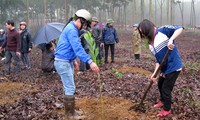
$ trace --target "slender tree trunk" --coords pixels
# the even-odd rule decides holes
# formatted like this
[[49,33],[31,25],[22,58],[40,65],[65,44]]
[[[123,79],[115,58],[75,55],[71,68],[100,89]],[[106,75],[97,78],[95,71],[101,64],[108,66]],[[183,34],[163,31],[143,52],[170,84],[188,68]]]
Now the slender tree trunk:
[[155,6],[154,15],[154,23],[158,22],[157,21],[157,0],[155,0],[155,4],[154,2]]
[[170,19],[170,23],[173,24],[174,24],[174,0],[171,0],[171,12],[170,10],[171,14],[169,15],[171,15]]
[[44,4],[44,22],[46,23],[47,22],[46,19],[46,0],[43,0]]
[[183,15],[184,11],[184,2],[182,2],[182,9],[181,13],[182,17],[182,26],[184,26],[184,13]]
[[152,0],[150,0],[149,3],[149,20],[152,21],[153,21],[152,6]]
[[144,0],[141,0],[141,20],[145,19],[144,18]]
[[27,12],[27,23],[29,26],[29,0],[26,0]]
[[133,23],[136,23],[137,19],[137,11],[136,4],[136,0],[133,0]]
[[168,0],[166,1],[167,5],[167,8],[166,6],[167,10],[166,9],[167,13],[167,17],[166,15],[167,20],[168,21],[166,21],[168,25],[169,23],[169,7],[170,1]]
[[182,23],[181,21],[182,27],[184,23],[183,16],[183,1],[181,6],[181,2],[178,2],[179,7],[181,15],[181,17]]
[[125,30],[127,30],[126,27],[126,2],[124,5],[124,24]]
[[160,17],[160,26],[162,26],[162,20],[163,16],[162,18],[163,10],[163,0],[161,0],[160,9],[161,10]]
[[190,23],[191,27],[195,28],[194,29],[195,32],[196,22],[196,17],[194,4],[194,0],[192,0],[191,5],[190,19]]
[[[119,5],[119,16],[122,16],[121,7]],[[122,17],[119,17],[119,23],[123,23],[120,21],[122,21]],[[119,29],[122,29],[122,27],[121,25]]]

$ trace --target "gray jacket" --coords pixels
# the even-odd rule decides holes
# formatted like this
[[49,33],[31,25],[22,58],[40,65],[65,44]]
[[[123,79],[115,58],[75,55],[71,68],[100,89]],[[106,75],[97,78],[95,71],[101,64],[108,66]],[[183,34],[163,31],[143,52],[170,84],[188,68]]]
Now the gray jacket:
[[98,44],[101,44],[103,42],[102,39],[102,31],[101,27],[97,24],[96,24],[93,29],[92,32],[92,36],[95,40],[97,45]]

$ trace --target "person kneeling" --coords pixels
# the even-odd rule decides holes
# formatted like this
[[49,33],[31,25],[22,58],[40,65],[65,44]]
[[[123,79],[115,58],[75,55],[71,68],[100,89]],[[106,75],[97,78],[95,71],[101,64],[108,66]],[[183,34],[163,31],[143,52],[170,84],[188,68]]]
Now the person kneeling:
[[51,43],[46,44],[45,48],[47,48],[42,51],[42,65],[41,63],[42,71],[45,73],[50,73],[54,71],[55,71],[54,62],[54,48],[55,48],[53,44],[54,43],[49,42]]

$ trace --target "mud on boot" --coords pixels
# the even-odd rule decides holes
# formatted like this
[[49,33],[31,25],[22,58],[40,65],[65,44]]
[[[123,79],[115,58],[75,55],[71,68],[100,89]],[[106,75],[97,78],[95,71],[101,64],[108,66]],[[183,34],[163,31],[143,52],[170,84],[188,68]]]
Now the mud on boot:
[[87,117],[83,115],[83,111],[77,110],[75,110],[75,98],[72,94],[72,96],[69,96],[65,95],[64,98],[64,106],[66,118],[67,118],[70,120],[70,119],[74,120],[72,119],[76,120],[80,120],[85,118]]

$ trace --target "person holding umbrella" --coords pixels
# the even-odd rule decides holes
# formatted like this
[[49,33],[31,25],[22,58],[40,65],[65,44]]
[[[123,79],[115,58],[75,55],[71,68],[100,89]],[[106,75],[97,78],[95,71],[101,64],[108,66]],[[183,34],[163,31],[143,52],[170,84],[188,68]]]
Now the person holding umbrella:
[[75,91],[74,74],[74,69],[77,70],[79,69],[78,62],[77,64],[76,57],[77,57],[83,61],[84,62],[89,64],[93,72],[98,73],[99,69],[97,65],[93,62],[91,58],[85,51],[81,44],[81,41],[79,37],[79,31],[85,23],[86,25],[91,18],[90,14],[87,10],[83,9],[79,9],[75,14],[75,15],[72,20],[68,23],[67,24],[60,36],[59,39],[55,52],[55,61],[54,63],[56,70],[61,78],[63,86],[64,92],[64,101],[65,113],[68,119],[69,118],[77,119],[81,119],[85,116],[80,115],[74,108],[75,106],[75,99],[74,95]]
[[157,78],[154,77],[154,75],[159,67],[159,66],[167,51],[170,50],[169,56],[164,64],[161,69],[161,74],[158,81],[158,87],[160,94],[160,99],[154,106],[154,108],[158,108],[162,107],[163,109],[156,115],[159,117],[164,117],[170,114],[171,114],[171,106],[172,102],[171,97],[172,99],[171,93],[173,89],[175,82],[177,79],[179,75],[182,68],[182,63],[178,50],[176,46],[175,39],[182,33],[183,29],[181,26],[175,25],[168,25],[158,28],[150,21],[146,19],[139,24],[138,28],[141,38],[146,39],[147,39],[149,44],[149,48],[156,58],[157,61],[156,66],[154,72],[151,77],[151,81],[155,82]]

